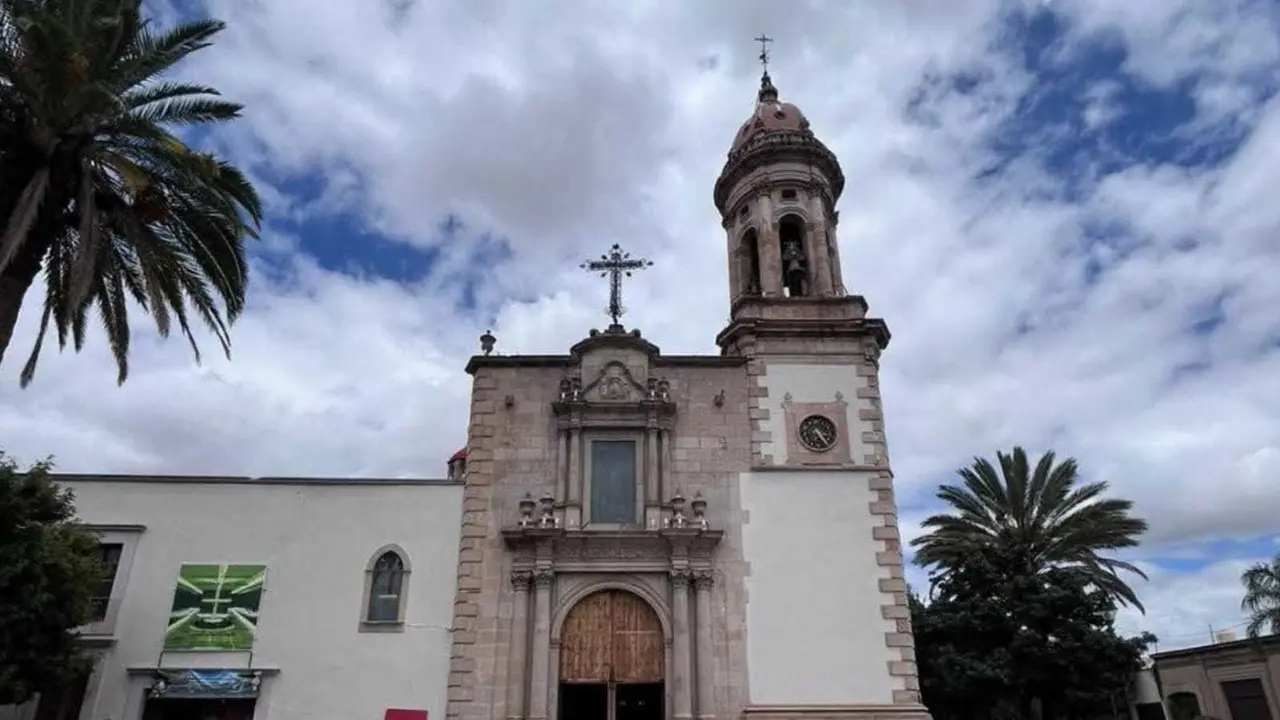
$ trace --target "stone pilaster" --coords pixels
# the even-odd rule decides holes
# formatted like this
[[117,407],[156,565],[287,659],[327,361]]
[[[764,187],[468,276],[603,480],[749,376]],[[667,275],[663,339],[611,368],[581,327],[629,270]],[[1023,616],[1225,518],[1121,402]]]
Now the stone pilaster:
[[580,503],[582,495],[582,482],[581,478],[583,446],[580,427],[574,425],[569,432],[569,453],[568,486],[567,498],[569,503]]
[[529,589],[532,579],[532,573],[527,570],[512,571],[511,578],[513,593],[513,608],[511,628],[511,641],[508,660],[507,696],[506,717],[510,720],[524,720],[524,701],[526,693],[526,669],[528,662],[527,644],[528,632],[527,622],[528,618]]
[[674,667],[672,673],[674,709],[674,717],[678,720],[686,720],[692,717],[692,708],[690,683],[692,675],[690,644],[689,599],[688,592],[691,576],[687,569],[673,571],[671,575],[673,612],[673,655]]
[[557,496],[563,501],[568,500],[569,496],[570,479],[568,470],[570,458],[569,453],[569,442],[570,432],[562,429],[557,432],[557,469],[556,484],[558,489]]
[[876,495],[869,508],[874,520],[871,539],[875,548],[877,564],[887,569],[889,577],[879,579],[879,588],[885,600],[881,607],[881,617],[894,622],[894,630],[885,633],[885,644],[897,657],[888,662],[889,675],[902,679],[903,688],[893,692],[894,704],[917,705],[921,704],[914,640],[911,625],[908,598],[893,482],[893,475],[890,469],[879,390],[878,377],[880,348],[871,341],[865,345],[864,362],[858,373],[867,379],[867,388],[859,394],[872,401],[872,408],[861,412],[861,419],[869,424],[871,429],[865,439],[874,451],[865,459],[879,469],[870,479],[870,490]]
[[493,375],[482,371],[474,377],[468,439],[467,472],[465,481],[451,647],[450,668],[447,691],[446,719],[455,720],[471,715],[467,711],[477,700],[477,687],[481,688],[479,667],[488,649],[479,643],[480,614],[486,603],[482,596],[483,583],[488,567],[481,549],[489,532],[493,483],[495,425],[499,423],[496,406],[498,387]]
[[551,657],[550,644],[550,635],[551,589],[554,582],[554,573],[549,569],[538,569],[534,575],[534,619],[529,686],[529,706],[528,719],[533,720],[547,720],[548,714],[550,662]]
[[713,694],[713,653],[711,623],[711,593],[714,577],[712,570],[701,570],[694,574],[693,580],[695,589],[696,667],[696,697],[697,717],[701,720],[708,720],[715,717]]

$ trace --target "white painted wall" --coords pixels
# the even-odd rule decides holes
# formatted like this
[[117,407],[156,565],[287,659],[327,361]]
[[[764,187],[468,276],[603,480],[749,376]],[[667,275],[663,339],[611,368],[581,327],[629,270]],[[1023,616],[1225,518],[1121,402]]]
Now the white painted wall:
[[768,362],[762,381],[769,389],[768,397],[761,398],[761,407],[770,410],[769,420],[762,422],[763,427],[772,433],[772,441],[762,443],[761,454],[772,455],[776,464],[786,464],[788,456],[783,405],[788,392],[793,402],[800,403],[834,402],[838,391],[847,405],[847,426],[850,431],[849,443],[851,459],[858,464],[872,450],[862,438],[863,429],[859,411],[872,408],[871,400],[858,397],[858,390],[866,386],[866,378],[857,375],[857,365],[851,364],[813,364]]
[[[252,665],[280,670],[265,680],[254,720],[345,720],[382,717],[386,708],[426,708],[432,718],[444,718],[462,495],[462,486],[394,483],[310,484],[71,481],[81,518],[89,524],[144,524],[132,563],[124,593],[113,630],[115,641],[91,683],[80,720],[136,720],[140,716],[147,679],[127,671],[157,665],[177,574],[182,563],[266,563],[268,571]],[[411,565],[405,627],[401,633],[358,633],[367,562],[377,549],[392,542],[407,551]],[[165,667],[245,667],[250,659],[246,654],[169,653],[162,658]]]
[[[876,563],[878,543],[872,540],[872,527],[882,522],[869,511],[876,494],[870,490],[871,470],[774,470],[743,474],[740,479],[742,505],[747,514],[743,529],[743,552],[750,569],[746,579],[748,664],[751,704],[829,704],[892,703],[894,689],[906,689],[902,678],[889,675],[887,662],[900,658],[885,646],[885,633],[897,630],[892,620],[883,619],[880,608],[892,598],[879,590],[879,579],[889,577],[889,571]],[[866,379],[857,375],[856,364],[811,364],[768,362],[762,381],[768,388],[770,419],[763,424],[774,440],[761,451],[773,455],[775,464],[785,464],[788,455],[782,404],[787,393],[796,403],[833,402],[838,390],[847,404],[851,456],[857,463],[872,450],[861,438],[864,429],[858,410],[872,406],[857,396]]]
[[892,690],[905,688],[901,678],[889,676],[887,662],[897,659],[885,645],[885,633],[896,630],[891,620],[882,619],[880,607],[889,599],[879,591],[878,579],[890,576],[876,562],[869,505],[874,499],[867,472],[771,471],[743,474],[740,479],[742,505],[748,516],[743,526],[743,551],[750,568],[747,578],[747,634],[750,699],[752,704],[863,703],[892,703]]

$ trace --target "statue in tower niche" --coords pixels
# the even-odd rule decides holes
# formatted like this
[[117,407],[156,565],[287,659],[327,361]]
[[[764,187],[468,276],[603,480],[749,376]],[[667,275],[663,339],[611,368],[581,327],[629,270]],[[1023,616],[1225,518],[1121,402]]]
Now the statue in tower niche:
[[807,276],[807,265],[805,255],[801,244],[796,238],[786,238],[782,247],[782,256],[784,271],[784,286],[788,297],[800,297],[806,295],[805,288]]

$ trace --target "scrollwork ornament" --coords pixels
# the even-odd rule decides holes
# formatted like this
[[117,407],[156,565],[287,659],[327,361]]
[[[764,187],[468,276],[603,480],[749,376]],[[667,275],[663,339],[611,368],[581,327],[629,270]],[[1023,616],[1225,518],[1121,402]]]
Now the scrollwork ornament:
[[694,571],[692,578],[694,586],[696,591],[701,592],[709,591],[714,584],[714,572],[709,569]]
[[512,587],[517,592],[528,592],[533,579],[533,573],[529,570],[512,570],[510,576]]
[[533,577],[533,582],[538,590],[545,590],[550,589],[554,582],[555,572],[548,568],[546,569],[539,569],[534,572]]
[[691,581],[691,572],[687,569],[676,569],[671,571],[670,575],[673,588],[678,589],[688,589]]

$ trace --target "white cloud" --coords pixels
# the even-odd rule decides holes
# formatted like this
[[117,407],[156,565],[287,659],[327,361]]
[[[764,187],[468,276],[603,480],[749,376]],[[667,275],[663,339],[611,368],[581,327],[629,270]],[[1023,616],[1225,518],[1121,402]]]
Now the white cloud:
[[[1105,32],[1129,45],[1128,68],[1155,87],[1198,76],[1199,128],[1231,118],[1253,135],[1227,163],[1215,168],[1134,167],[1108,178],[1082,199],[1065,195],[1032,154],[980,183],[973,177],[996,158],[990,146],[1036,83],[1012,54],[995,51],[997,0],[830,3],[630,3],[604,8],[591,3],[418,2],[375,13],[343,0],[216,0],[212,9],[231,23],[225,38],[185,70],[249,105],[246,118],[219,137],[234,156],[279,176],[324,177],[331,183],[317,200],[267,189],[274,217],[297,219],[344,211],[419,248],[437,245],[444,212],[461,213],[469,230],[448,242],[441,272],[411,286],[338,275],[294,254],[288,281],[258,272],[248,313],[235,329],[235,359],[193,367],[181,342],[160,343],[139,324],[130,382],[119,390],[100,336],[81,356],[48,354],[33,388],[16,389],[17,361],[0,371],[0,436],[6,449],[29,459],[56,453],[64,470],[278,474],[433,475],[464,438],[469,384],[461,369],[485,327],[493,325],[500,352],[559,352],[603,322],[604,287],[576,265],[616,241],[658,263],[628,285],[629,322],[669,352],[709,352],[728,311],[722,235],[710,194],[732,136],[752,105],[758,70],[749,38],[766,29],[775,39],[773,78],[841,159],[847,178],[840,229],[847,282],[895,332],[882,366],[888,431],[903,502],[917,509],[955,466],[1014,443],[1079,456],[1087,476],[1106,478],[1152,522],[1152,542],[1271,532],[1280,492],[1280,372],[1280,287],[1269,278],[1277,260],[1280,106],[1258,102],[1259,77],[1275,77],[1280,57],[1262,3],[1176,0],[1148,5],[1067,0],[1052,5],[1077,23],[1071,41]],[[510,239],[511,260],[478,268],[470,251],[485,230]],[[1083,229],[1105,223],[1129,228],[1142,245],[1085,246]],[[459,310],[457,275],[484,274],[477,311]],[[1185,332],[1220,298],[1223,318],[1209,343]],[[1097,87],[1091,118],[1102,124],[1119,100]],[[968,93],[940,80],[960,71],[984,80]],[[36,319],[26,314],[10,357],[24,353]],[[271,232],[267,241],[278,250],[297,247],[297,239]]]

